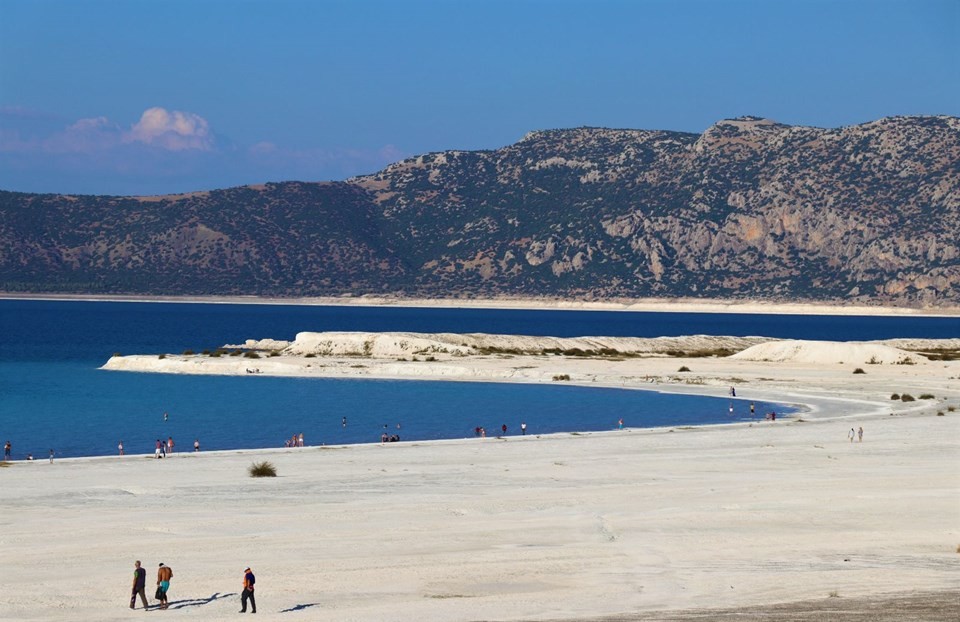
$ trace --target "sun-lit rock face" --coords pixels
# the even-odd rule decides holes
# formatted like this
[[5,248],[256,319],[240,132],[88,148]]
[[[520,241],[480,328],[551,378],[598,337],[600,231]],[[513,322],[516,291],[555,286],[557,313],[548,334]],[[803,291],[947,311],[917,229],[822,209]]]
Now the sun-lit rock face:
[[549,298],[588,300],[683,297],[786,302],[817,301],[921,307],[958,306],[960,297],[960,119],[946,116],[896,117],[835,129],[791,126],[755,117],[721,120],[702,133],[594,128],[534,131],[516,143],[495,150],[438,152],[402,160],[376,173],[333,183],[286,182],[156,197],[61,196],[0,192],[0,291],[213,295],[310,296],[370,295],[425,298]]

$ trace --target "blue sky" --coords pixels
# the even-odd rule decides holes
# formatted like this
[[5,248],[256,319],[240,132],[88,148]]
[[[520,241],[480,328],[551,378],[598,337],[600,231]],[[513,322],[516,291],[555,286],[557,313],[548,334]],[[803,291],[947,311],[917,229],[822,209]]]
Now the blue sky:
[[835,127],[903,114],[960,114],[960,2],[932,0],[734,1],[495,0],[301,1],[286,0],[92,1],[0,0],[0,189],[34,192],[157,194],[281,180],[330,180],[374,171],[405,156],[448,149],[492,149],[517,141],[529,130],[587,125],[701,132],[719,119],[751,114],[793,124]]

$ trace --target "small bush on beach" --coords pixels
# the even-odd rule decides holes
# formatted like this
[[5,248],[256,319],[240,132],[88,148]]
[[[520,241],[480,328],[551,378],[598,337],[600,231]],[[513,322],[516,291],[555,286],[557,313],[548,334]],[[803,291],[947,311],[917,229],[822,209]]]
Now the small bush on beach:
[[863,369],[858,367],[853,371],[853,374],[864,374],[866,373]]
[[838,598],[839,596],[839,595],[838,591],[832,591],[829,593],[829,597],[832,598]]
[[166,354],[161,353],[161,354],[158,355],[158,359],[160,359],[162,360],[166,358]]
[[900,398],[902,402],[910,402],[915,401],[915,399],[912,395],[908,394],[902,394]]
[[936,416],[945,416],[945,413],[942,411],[938,411],[936,414]]
[[244,358],[259,359],[260,355],[256,352],[252,351],[248,351],[243,354]]
[[241,355],[241,351],[237,350],[233,350],[235,351],[230,352],[230,356],[239,356]]
[[277,357],[281,356],[280,352],[275,351],[271,351],[268,356],[271,357]]
[[194,352],[192,350],[188,349],[183,351],[183,355],[185,356],[189,356],[194,354]]
[[681,366],[678,370],[678,372],[689,372],[691,371],[690,368],[684,365],[685,366]]
[[892,400],[900,400],[901,395],[897,393],[893,393],[890,398]]
[[268,461],[263,461],[258,463],[254,463],[247,469],[251,477],[276,477],[276,469],[274,465]]
[[561,374],[559,375],[554,375],[552,378],[553,381],[569,381],[571,377],[567,374]]
[[317,354],[313,353],[307,353],[305,356],[305,358],[315,358]]
[[919,396],[919,399],[927,400],[936,399],[934,395],[928,393],[924,393]]
[[947,407],[947,411],[950,412],[954,412],[956,409],[956,407],[952,405],[951,405]]
[[208,356],[211,354],[210,350],[206,349],[205,349],[200,353],[203,355]]

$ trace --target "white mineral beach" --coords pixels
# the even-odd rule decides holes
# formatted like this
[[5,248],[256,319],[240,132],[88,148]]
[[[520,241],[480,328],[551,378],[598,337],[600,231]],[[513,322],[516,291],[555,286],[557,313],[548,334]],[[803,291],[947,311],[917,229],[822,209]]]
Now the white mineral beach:
[[[257,576],[258,618],[283,620],[436,621],[576,619],[682,609],[701,609],[928,591],[941,592],[960,589],[960,361],[927,361],[882,344],[773,343],[734,358],[605,357],[436,354],[438,360],[398,361],[398,351],[388,358],[274,356],[254,360],[237,357],[133,357],[111,360],[109,368],[210,373],[269,373],[548,382],[565,373],[581,384],[694,392],[722,396],[734,385],[740,398],[804,403],[809,410],[790,420],[596,433],[182,454],[160,460],[139,456],[20,462],[0,470],[0,620],[124,621],[145,615],[127,609],[134,560],[144,561],[151,598],[158,563],[173,567],[170,610],[146,615],[221,621],[237,617],[243,568],[251,566]],[[259,459],[274,462],[279,477],[252,479],[245,469]],[[848,441],[850,427],[864,429],[863,442]],[[917,401],[890,400],[894,393],[910,393]]]

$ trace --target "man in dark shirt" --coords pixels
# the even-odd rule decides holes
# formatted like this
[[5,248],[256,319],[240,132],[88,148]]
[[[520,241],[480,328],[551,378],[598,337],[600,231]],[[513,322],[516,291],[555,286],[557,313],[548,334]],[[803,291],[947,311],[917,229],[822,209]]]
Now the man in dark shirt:
[[135,566],[130,603],[130,608],[135,610],[136,597],[139,595],[145,610],[149,607],[147,599],[145,595],[145,581],[146,573],[145,569],[141,568],[141,563],[139,560],[135,562]]
[[256,606],[254,592],[255,577],[250,568],[249,567],[244,570],[243,589],[241,599],[242,607],[240,611],[241,613],[246,612],[247,604],[248,598],[252,608],[252,613],[256,613]]

